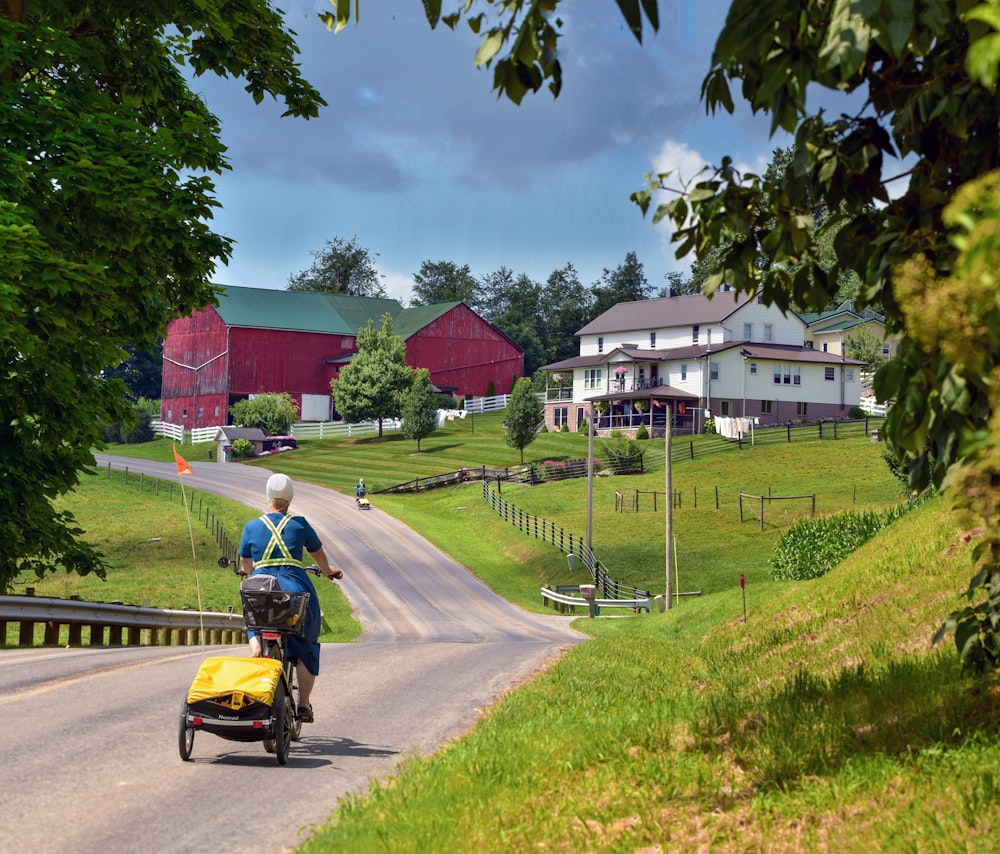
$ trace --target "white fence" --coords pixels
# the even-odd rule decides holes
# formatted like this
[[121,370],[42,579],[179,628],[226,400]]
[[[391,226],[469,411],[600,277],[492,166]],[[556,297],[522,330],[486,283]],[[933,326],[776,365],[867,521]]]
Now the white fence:
[[867,414],[871,416],[884,417],[891,406],[891,402],[884,404],[877,403],[875,397],[863,397],[860,401],[860,408]]
[[[293,425],[291,433],[294,437],[304,439],[345,438],[378,433],[378,421],[370,421],[348,424],[341,421],[301,422]],[[191,444],[214,442],[221,425],[185,431],[184,426],[153,420],[152,425],[155,435],[168,437],[184,445],[186,439]],[[465,397],[464,408],[466,412],[477,413],[500,411],[508,406],[510,394],[488,397]],[[400,430],[401,422],[397,419],[385,419],[382,423],[383,431]],[[539,393],[539,402],[544,402],[545,397],[544,393]]]

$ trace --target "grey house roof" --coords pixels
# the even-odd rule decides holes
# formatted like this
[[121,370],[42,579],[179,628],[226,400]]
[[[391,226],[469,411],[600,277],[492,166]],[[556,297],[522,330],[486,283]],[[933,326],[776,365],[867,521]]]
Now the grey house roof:
[[576,335],[604,334],[716,323],[720,323],[750,300],[750,296],[732,291],[718,292],[711,298],[701,294],[669,297],[638,301],[618,303],[579,330]]

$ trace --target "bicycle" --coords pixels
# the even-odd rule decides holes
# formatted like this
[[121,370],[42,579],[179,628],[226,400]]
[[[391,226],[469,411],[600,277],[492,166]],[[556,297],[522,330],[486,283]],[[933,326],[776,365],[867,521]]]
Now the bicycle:
[[[279,765],[286,764],[291,741],[299,739],[301,729],[295,668],[287,657],[287,640],[290,635],[299,633],[304,625],[306,611],[311,594],[304,592],[244,588],[241,584],[244,617],[248,630],[261,632],[262,657],[215,657],[204,660],[182,706],[178,740],[180,756],[185,762],[191,758],[195,732],[206,731],[229,740],[244,741],[263,741],[266,751],[275,753]],[[222,556],[218,562],[221,567],[232,566],[235,574],[242,576],[234,561]],[[311,567],[306,570],[320,576],[319,568]]]

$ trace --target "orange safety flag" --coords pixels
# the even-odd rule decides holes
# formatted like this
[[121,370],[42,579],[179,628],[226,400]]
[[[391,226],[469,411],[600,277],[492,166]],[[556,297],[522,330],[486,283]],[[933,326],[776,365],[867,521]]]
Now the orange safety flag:
[[191,467],[179,454],[176,448],[176,443],[173,446],[173,451],[176,463],[177,469],[179,475],[188,474],[193,474],[193,471]]

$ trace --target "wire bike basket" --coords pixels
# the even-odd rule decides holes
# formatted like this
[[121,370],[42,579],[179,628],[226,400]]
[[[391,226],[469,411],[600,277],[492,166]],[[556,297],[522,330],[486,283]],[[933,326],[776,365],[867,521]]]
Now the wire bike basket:
[[275,591],[241,590],[244,618],[249,631],[276,630],[296,635],[302,635],[304,631],[306,612],[310,596],[309,592],[289,591]]

